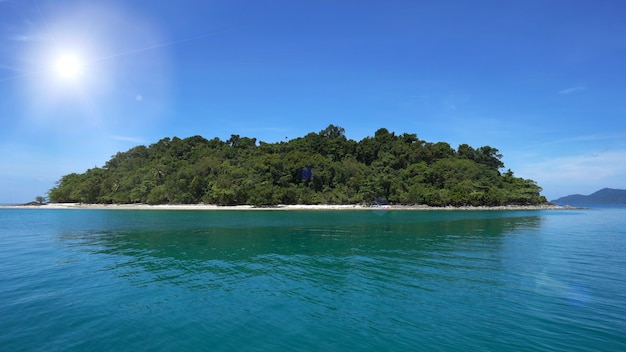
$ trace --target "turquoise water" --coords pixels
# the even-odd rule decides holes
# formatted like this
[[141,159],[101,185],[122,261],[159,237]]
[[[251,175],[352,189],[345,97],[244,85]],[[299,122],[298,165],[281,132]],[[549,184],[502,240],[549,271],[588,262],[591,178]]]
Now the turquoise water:
[[460,351],[626,351],[626,208],[609,207],[588,210],[554,211],[164,211],[0,209],[0,350],[9,351]]

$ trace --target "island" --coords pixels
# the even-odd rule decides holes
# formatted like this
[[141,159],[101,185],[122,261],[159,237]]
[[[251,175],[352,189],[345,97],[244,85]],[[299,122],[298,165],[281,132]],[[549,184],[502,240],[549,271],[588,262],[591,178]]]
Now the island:
[[569,205],[573,204],[578,205],[607,204],[626,204],[626,190],[620,189],[604,188],[589,195],[584,195],[576,194],[563,197],[553,200],[552,203],[558,204]]
[[57,203],[120,204],[209,204],[219,206],[245,205],[259,207],[269,207],[279,205],[383,205],[466,206],[521,206],[547,204],[547,199],[541,193],[541,187],[533,180],[516,177],[510,169],[505,171],[499,150],[491,146],[472,147],[464,143],[454,149],[446,142],[429,142],[419,139],[415,133],[397,134],[381,128],[359,141],[348,139],[343,128],[331,125],[318,133],[312,132],[302,137],[274,143],[258,142],[256,138],[233,135],[227,140],[216,138],[209,140],[201,136],[164,138],[148,146],[140,145],[116,154],[102,166],[63,176],[48,193],[49,201]]

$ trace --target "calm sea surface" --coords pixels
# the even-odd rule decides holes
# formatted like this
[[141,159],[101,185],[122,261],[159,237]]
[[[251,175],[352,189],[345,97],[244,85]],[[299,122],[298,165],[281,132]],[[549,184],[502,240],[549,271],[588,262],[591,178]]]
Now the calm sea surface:
[[626,207],[605,207],[586,210],[548,211],[165,211],[0,209],[0,351],[482,351],[626,351]]

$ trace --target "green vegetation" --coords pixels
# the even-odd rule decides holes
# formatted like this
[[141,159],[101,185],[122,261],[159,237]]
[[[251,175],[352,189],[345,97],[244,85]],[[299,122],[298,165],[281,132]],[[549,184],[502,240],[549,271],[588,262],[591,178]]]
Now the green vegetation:
[[35,198],[35,202],[38,204],[43,205],[46,201],[46,197],[42,196],[38,196]]
[[540,194],[541,189],[534,181],[515,177],[511,171],[499,172],[505,166],[500,160],[502,156],[496,148],[485,146],[475,149],[464,143],[455,150],[446,142],[431,143],[418,139],[415,134],[396,135],[384,128],[378,129],[373,137],[367,137],[358,142],[346,138],[343,128],[330,125],[324,130],[285,142],[273,143],[257,143],[256,139],[232,135],[226,142],[216,138],[208,140],[200,136],[185,138],[165,138],[149,146],[138,146],[115,155],[101,168],[96,167],[81,174],[66,174],[48,194],[51,202],[182,204],[208,203],[222,205],[247,204],[261,206],[280,204],[368,204],[377,199],[384,199],[394,204],[425,204],[435,206],[458,205],[530,205],[547,202]]

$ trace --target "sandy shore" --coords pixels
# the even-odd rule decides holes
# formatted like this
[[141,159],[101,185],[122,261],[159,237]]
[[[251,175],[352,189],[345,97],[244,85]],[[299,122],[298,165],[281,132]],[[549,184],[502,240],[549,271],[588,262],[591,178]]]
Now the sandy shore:
[[456,207],[452,206],[440,207],[434,207],[423,205],[395,205],[375,207],[360,205],[280,205],[269,207],[256,207],[248,205],[228,206],[221,206],[205,204],[177,204],[159,205],[137,204],[94,204],[72,203],[51,203],[42,205],[10,205],[0,206],[0,208],[43,209],[96,209],[119,210],[230,210],[335,210],[555,210],[578,209],[567,206],[548,205],[519,206],[515,205],[487,207],[489,206],[464,206]]

